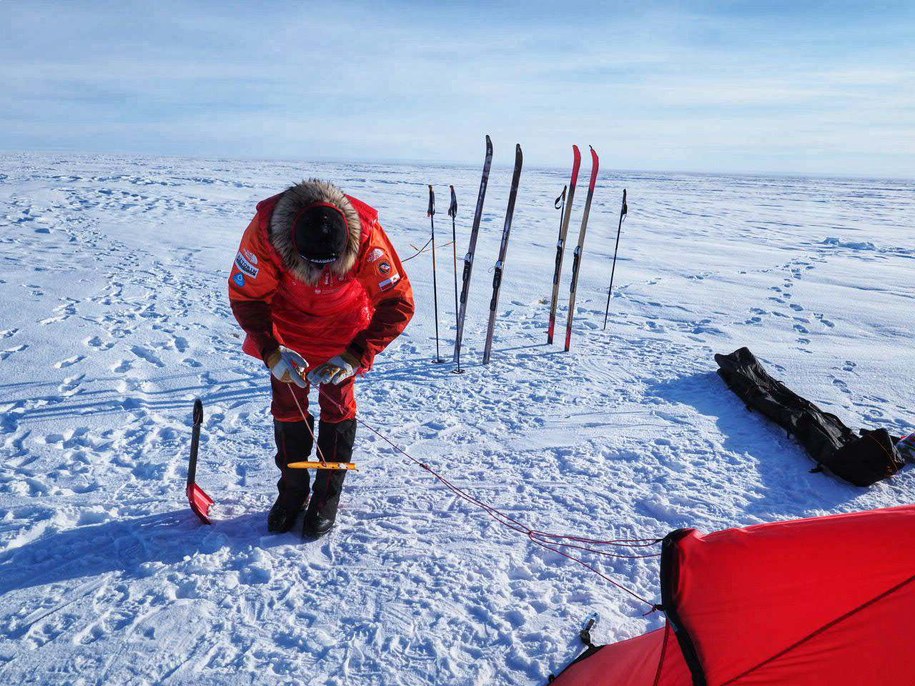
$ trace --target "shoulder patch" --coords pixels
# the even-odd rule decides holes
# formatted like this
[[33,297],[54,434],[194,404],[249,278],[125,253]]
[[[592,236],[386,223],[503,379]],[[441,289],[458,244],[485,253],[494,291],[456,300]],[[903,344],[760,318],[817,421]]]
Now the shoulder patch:
[[244,275],[239,271],[232,279],[236,286],[240,288],[245,287],[246,283]]
[[[247,250],[239,251],[235,260],[235,264],[242,273],[253,279],[256,279],[259,272],[259,268],[253,265],[257,263],[257,257]],[[254,258],[253,263],[248,259],[247,254]]]
[[400,275],[395,272],[388,278],[380,282],[379,283],[379,288],[382,292],[390,289],[394,287],[400,280]]

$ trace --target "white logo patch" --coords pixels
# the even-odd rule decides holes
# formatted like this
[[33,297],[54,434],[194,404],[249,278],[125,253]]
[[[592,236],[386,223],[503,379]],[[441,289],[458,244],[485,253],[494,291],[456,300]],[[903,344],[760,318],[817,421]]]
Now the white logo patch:
[[236,265],[241,272],[252,279],[256,279],[259,272],[259,268],[254,266],[240,251],[236,256],[235,263]]
[[391,275],[391,277],[380,282],[379,283],[379,287],[382,292],[394,287],[398,283],[400,279],[400,275],[396,272]]
[[379,248],[374,248],[369,254],[367,260],[369,264],[373,263],[382,258],[385,254],[383,250]]

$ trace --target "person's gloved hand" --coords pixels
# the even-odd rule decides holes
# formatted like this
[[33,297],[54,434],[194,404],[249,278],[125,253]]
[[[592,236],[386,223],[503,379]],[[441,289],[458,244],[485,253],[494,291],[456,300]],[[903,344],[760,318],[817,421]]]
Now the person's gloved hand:
[[307,383],[303,378],[299,370],[307,367],[307,363],[303,357],[293,350],[289,349],[284,346],[280,346],[280,348],[267,357],[266,362],[272,373],[275,378],[284,383],[293,383],[302,388],[307,388]]
[[310,382],[317,385],[331,383],[337,385],[355,374],[359,367],[359,361],[349,354],[345,352],[340,355],[334,357],[327,362],[318,366],[308,373],[307,377]]

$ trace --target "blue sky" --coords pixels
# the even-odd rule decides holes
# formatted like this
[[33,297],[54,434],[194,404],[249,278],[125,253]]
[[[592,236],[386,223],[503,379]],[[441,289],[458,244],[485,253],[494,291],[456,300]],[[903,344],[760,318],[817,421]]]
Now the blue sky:
[[595,145],[608,168],[724,172],[785,172],[912,177],[915,173],[915,2],[539,2],[152,2],[35,2],[0,0],[0,151],[134,152],[165,155],[381,161],[480,162],[483,133],[493,136],[499,158],[509,162],[515,141],[523,144],[527,164],[566,167],[571,143]]

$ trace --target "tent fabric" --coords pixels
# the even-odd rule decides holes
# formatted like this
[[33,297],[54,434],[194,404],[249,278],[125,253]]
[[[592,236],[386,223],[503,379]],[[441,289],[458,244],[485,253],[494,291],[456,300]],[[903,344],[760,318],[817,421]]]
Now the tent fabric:
[[610,684],[617,686],[685,686],[691,684],[689,670],[676,644],[672,629],[668,626],[619,643],[604,646],[592,656],[570,666],[552,682],[552,686],[574,686]]
[[915,505],[888,509],[759,525],[702,535],[694,530],[678,530],[667,537],[661,575],[662,595],[669,622],[666,628],[606,647],[560,674],[553,686],[783,686],[878,686],[915,684],[912,620],[915,610]]
[[896,440],[886,430],[862,431],[860,436],[844,424],[834,415],[823,411],[813,403],[799,396],[769,374],[748,348],[744,347],[728,355],[715,354],[715,359],[719,366],[718,372],[729,388],[743,400],[749,409],[758,411],[784,428],[801,443],[818,466],[857,486],[868,486],[899,471],[906,463],[895,448]]

